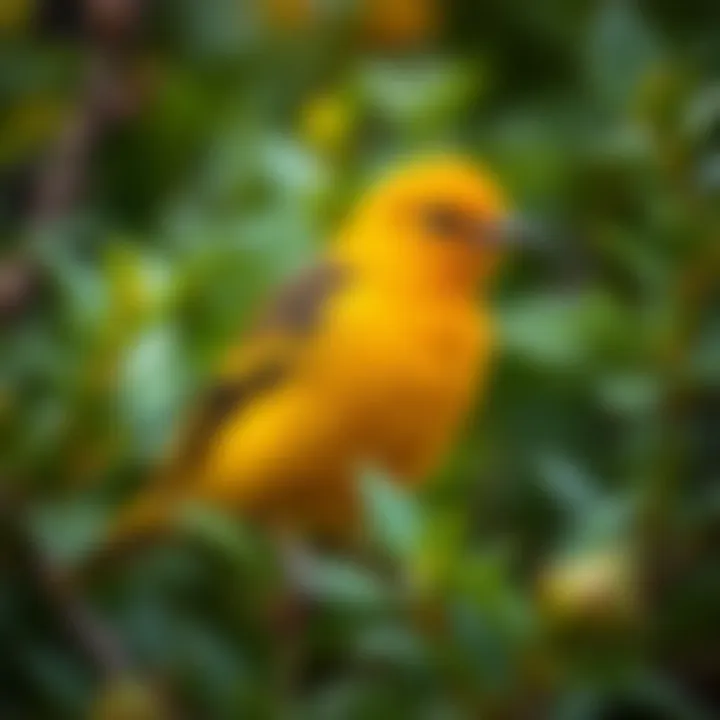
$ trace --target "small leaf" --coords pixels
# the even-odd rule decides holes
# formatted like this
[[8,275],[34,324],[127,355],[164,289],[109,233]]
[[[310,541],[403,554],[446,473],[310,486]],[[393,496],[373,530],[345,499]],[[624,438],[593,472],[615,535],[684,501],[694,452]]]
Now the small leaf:
[[375,626],[359,634],[356,645],[356,651],[363,661],[374,662],[390,662],[395,665],[409,667],[422,667],[427,661],[427,649],[419,637],[403,627],[396,624],[387,623]]
[[96,504],[74,502],[70,503],[49,505],[35,508],[32,519],[33,528],[42,545],[55,561],[64,565],[71,565],[94,547],[98,540],[102,538],[107,527],[107,514]]
[[590,511],[599,500],[599,494],[595,482],[575,463],[566,457],[551,454],[547,454],[537,460],[538,469],[543,488],[553,499],[573,516],[582,515]]
[[557,703],[554,712],[552,716],[554,720],[595,720],[599,717],[602,706],[599,694],[594,688],[584,687],[570,689],[562,694]]
[[713,133],[720,125],[720,83],[714,83],[700,90],[694,98],[688,103],[684,119],[684,130],[691,139],[702,144],[711,138]]
[[641,79],[659,56],[659,44],[648,24],[647,20],[633,0],[611,0],[601,4],[599,12],[591,28],[591,33],[587,43],[587,70],[590,83],[607,108],[623,109],[632,97]]
[[479,92],[486,81],[481,69],[475,68],[472,73],[460,63],[447,61],[427,61],[400,64],[376,62],[366,67],[360,79],[361,91],[367,104],[387,119],[410,130],[414,127],[436,126],[444,118],[452,117],[470,96]]
[[158,326],[148,329],[128,351],[120,371],[120,409],[129,425],[133,440],[133,448],[143,459],[154,458],[167,440],[172,429],[172,420],[178,412],[187,380],[186,371],[181,362],[183,355],[179,346],[179,339],[171,326]]
[[661,399],[662,388],[659,379],[648,374],[636,373],[626,373],[622,374],[613,374],[601,379],[597,386],[597,390],[600,401],[604,407],[627,416],[640,416],[651,411],[658,406]]
[[537,297],[525,302],[517,302],[504,308],[501,315],[501,341],[508,354],[520,357],[549,368],[577,367],[584,353],[584,346],[581,329],[579,324],[578,303],[561,297]]
[[417,499],[413,497],[397,483],[377,472],[370,472],[365,474],[362,481],[362,491],[365,504],[366,518],[371,538],[393,557],[402,560],[407,560],[415,556],[420,548],[424,530],[424,519]]
[[699,163],[696,169],[696,182],[700,190],[705,194],[712,196],[717,196],[720,192],[720,153],[715,152],[702,159]]
[[695,699],[675,684],[670,678],[664,677],[648,672],[642,672],[636,679],[630,693],[631,698],[639,703],[650,713],[657,711],[664,715],[682,720],[710,720],[712,714],[700,706]]
[[248,528],[234,517],[214,508],[197,503],[187,502],[183,507],[178,519],[179,528],[191,538],[216,550],[239,566],[257,565],[260,546],[259,538],[254,538]]
[[326,558],[314,557],[304,564],[301,581],[308,593],[312,596],[328,602],[346,605],[370,605],[383,604],[388,600],[389,590],[384,584],[380,577],[365,569],[347,562]]

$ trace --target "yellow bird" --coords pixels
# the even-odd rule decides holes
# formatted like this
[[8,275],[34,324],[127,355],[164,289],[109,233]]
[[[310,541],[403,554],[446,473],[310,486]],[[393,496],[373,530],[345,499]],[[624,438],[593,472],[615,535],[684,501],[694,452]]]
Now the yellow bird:
[[323,258],[283,289],[262,313],[244,343],[230,350],[161,474],[121,519],[114,538],[132,537],[165,525],[183,501],[211,503],[278,527],[335,537],[357,527],[356,478],[363,466],[381,468],[398,481],[412,486],[426,478],[443,458],[484,379],[494,343],[486,292],[506,245],[515,238],[507,230],[508,210],[502,193],[490,175],[461,158],[442,156],[413,162],[385,178],[362,199]]

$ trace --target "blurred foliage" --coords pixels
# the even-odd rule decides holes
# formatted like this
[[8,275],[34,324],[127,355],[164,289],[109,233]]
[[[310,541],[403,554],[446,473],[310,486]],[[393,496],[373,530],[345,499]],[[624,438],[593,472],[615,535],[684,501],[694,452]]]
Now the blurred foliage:
[[[82,199],[60,220],[38,227],[33,216],[34,190],[45,159],[82,102],[83,77],[93,47],[77,1],[3,0],[0,4],[0,236],[7,267],[0,275],[0,300],[22,310],[4,315],[0,338],[0,454],[3,483],[21,491],[38,544],[62,567],[87,554],[116,507],[140,485],[209,367],[267,289],[310,257],[368,180],[399,157],[431,147],[458,147],[492,165],[521,207],[543,219],[552,242],[543,255],[516,259],[495,298],[504,338],[491,389],[443,473],[418,497],[407,497],[381,477],[366,481],[371,538],[366,559],[312,556],[302,578],[312,605],[300,627],[283,630],[276,617],[284,583],[272,548],[234,521],[196,508],[175,544],[152,553],[93,588],[87,599],[137,660],[141,682],[106,687],[65,631],[51,599],[38,590],[6,544],[0,550],[0,718],[102,717],[156,717],[142,683],[161,683],[191,718],[329,718],[708,718],[720,715],[720,88],[720,9],[714,1],[458,0],[323,2],[312,0],[151,1],[126,69],[137,107],[93,146]],[[11,261],[20,255],[33,265],[40,283],[22,283]],[[95,2],[110,29],[123,3]]]

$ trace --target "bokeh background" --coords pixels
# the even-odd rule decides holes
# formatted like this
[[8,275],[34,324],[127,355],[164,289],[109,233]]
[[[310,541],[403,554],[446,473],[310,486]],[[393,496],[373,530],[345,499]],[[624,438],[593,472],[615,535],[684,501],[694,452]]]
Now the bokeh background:
[[[720,7],[714,1],[545,0],[355,0],[145,0],[0,0],[0,466],[3,490],[0,532],[0,717],[6,720],[161,717],[159,695],[179,718],[510,718],[592,720],[603,718],[713,718],[720,714]],[[67,587],[65,572],[90,552],[108,521],[142,483],[219,353],[242,329],[249,312],[273,285],[314,256],[367,182],[402,157],[448,146],[483,160],[496,171],[520,208],[540,219],[550,241],[543,252],[512,261],[494,296],[503,337],[494,380],[443,472],[417,497],[404,496],[383,478],[365,479],[371,551],[360,557],[317,557],[305,569],[306,602],[300,620],[274,612],[284,591],[278,558],[265,539],[215,510],[191,512],[176,541],[82,587]]]

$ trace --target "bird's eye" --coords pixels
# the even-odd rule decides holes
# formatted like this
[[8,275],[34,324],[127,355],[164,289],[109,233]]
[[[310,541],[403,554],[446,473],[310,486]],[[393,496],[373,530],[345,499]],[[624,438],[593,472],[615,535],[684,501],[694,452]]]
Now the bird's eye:
[[441,238],[459,238],[465,235],[468,230],[468,221],[464,214],[457,208],[450,205],[435,205],[424,208],[422,216],[422,221],[425,228],[428,231],[434,236]]

